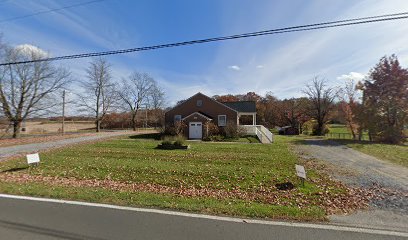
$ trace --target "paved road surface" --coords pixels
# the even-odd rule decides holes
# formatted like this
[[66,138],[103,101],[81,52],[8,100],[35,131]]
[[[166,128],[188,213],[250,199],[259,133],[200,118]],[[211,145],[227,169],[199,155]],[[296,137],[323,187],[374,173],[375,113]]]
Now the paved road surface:
[[12,146],[4,147],[0,147],[0,160],[17,155],[25,154],[35,152],[39,152],[44,150],[48,150],[52,148],[62,147],[83,142],[93,141],[112,137],[122,135],[144,133],[150,133],[153,131],[140,131],[136,132],[124,131],[116,131],[112,132],[102,132],[95,135],[78,137],[65,139],[49,142],[45,142],[28,144]]
[[124,239],[165,239],[169,240],[174,239],[178,240],[189,239],[232,239],[236,240],[243,239],[282,239],[286,240],[301,239],[356,239],[365,240],[388,239],[408,239],[408,233],[402,233],[362,229],[354,229],[323,225],[295,224],[272,222],[266,224],[259,220],[257,224],[250,220],[246,223],[239,219],[204,217],[198,215],[170,213],[163,214],[164,211],[148,212],[150,210],[133,210],[71,204],[6,198],[2,195],[0,199],[0,239],[27,239],[34,240],[63,239],[76,240],[85,239],[96,240],[113,239],[117,240]]

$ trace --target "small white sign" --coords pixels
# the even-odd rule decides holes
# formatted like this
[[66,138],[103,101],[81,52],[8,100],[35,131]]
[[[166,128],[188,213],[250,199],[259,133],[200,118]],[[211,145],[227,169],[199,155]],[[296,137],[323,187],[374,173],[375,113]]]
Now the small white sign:
[[28,154],[27,157],[27,162],[28,164],[32,164],[34,163],[36,164],[40,162],[39,154],[37,153],[33,154]]
[[300,165],[295,165],[296,171],[297,176],[302,178],[306,179],[306,172],[304,167]]

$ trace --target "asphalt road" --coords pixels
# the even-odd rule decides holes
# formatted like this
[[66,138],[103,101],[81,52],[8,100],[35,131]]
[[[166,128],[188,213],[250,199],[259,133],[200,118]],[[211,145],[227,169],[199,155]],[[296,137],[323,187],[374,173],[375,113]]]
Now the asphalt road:
[[295,224],[279,222],[251,221],[244,222],[240,219],[224,218],[187,214],[180,214],[169,212],[141,209],[125,209],[108,206],[86,206],[75,203],[47,202],[35,200],[28,200],[9,198],[2,195],[0,199],[0,239],[28,239],[32,240],[39,239],[67,239],[71,240],[88,239],[92,240],[115,239],[175,239],[179,240],[188,239],[235,239],[291,239],[359,239],[364,240],[387,239],[408,239],[408,233],[401,233],[373,230],[359,229],[312,224]]

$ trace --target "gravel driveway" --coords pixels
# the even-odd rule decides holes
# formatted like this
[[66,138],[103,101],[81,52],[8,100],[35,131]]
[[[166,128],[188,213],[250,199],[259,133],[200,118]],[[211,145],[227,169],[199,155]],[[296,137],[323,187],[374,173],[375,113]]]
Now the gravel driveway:
[[42,151],[66,146],[79,143],[99,140],[113,137],[122,135],[137,134],[147,133],[151,133],[153,131],[140,131],[136,132],[124,131],[114,131],[112,132],[102,132],[94,135],[71,138],[54,141],[37,143],[28,144],[4,147],[0,147],[0,161],[4,160],[10,157],[36,152],[40,152]]
[[362,187],[370,187],[374,185],[378,185],[384,187],[408,191],[408,168],[384,161],[368,155],[348,147],[329,140],[315,139],[307,139],[305,145],[299,145],[300,151],[311,157],[327,161],[345,170],[348,170],[348,174],[345,176],[341,172],[337,173],[333,173],[334,176],[347,184]]
[[370,189],[384,189],[379,191],[380,197],[370,203],[372,210],[367,212],[361,212],[348,216],[332,216],[331,220],[340,224],[354,224],[358,223],[364,226],[377,227],[408,229],[408,168],[384,161],[360,152],[330,140],[314,139],[307,139],[304,144],[296,145],[296,151],[306,158],[316,158],[328,162],[333,170],[328,173],[336,179],[341,181],[350,186],[359,187]]

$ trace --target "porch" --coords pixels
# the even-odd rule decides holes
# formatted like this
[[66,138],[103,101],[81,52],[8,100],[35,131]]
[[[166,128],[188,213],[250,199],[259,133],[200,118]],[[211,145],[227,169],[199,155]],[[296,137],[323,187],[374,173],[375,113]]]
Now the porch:
[[[237,117],[237,124],[240,125],[247,125],[252,126],[256,125],[256,112],[238,112]],[[251,121],[252,123],[252,124],[250,123]]]

